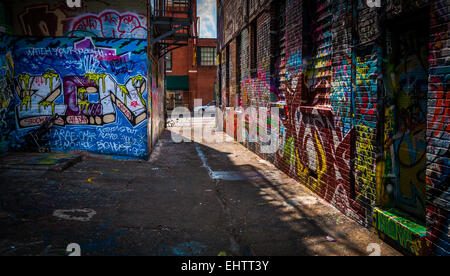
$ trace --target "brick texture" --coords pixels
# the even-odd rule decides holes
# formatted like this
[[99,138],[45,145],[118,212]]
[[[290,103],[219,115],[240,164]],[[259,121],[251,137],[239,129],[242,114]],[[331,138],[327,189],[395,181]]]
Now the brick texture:
[[[270,128],[277,133],[280,143],[278,151],[272,154],[261,153],[262,141],[251,143],[248,138],[243,144],[318,194],[348,216],[364,226],[375,230],[406,253],[418,255],[448,255],[449,249],[448,239],[449,109],[448,91],[449,77],[449,4],[447,0],[429,1],[387,1],[382,8],[372,8],[362,1],[341,0],[331,1],[322,0],[314,1],[291,0],[287,1],[260,1],[232,1],[221,1],[225,8],[218,14],[220,51],[223,60],[219,74],[223,107],[279,107],[280,117],[270,121]],[[249,137],[252,118],[246,117],[240,128],[244,129],[244,136]],[[239,11],[234,21],[232,11]],[[407,49],[417,49],[416,54]]]

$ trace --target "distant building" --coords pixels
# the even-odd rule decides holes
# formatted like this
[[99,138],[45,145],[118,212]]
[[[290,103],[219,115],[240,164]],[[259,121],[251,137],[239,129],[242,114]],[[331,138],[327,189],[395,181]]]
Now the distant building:
[[166,105],[168,110],[172,110],[173,108],[183,106],[193,110],[195,99],[202,99],[202,104],[205,105],[215,100],[215,86],[217,74],[216,65],[216,50],[217,44],[216,39],[208,38],[200,38],[196,39],[190,39],[187,47],[182,47],[175,50],[166,55],[165,59],[166,75]]

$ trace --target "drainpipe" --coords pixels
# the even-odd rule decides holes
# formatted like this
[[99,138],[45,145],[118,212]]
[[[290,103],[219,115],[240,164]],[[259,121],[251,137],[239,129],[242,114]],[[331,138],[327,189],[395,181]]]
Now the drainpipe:
[[147,67],[148,72],[147,73],[148,82],[147,91],[148,89],[147,97],[147,101],[149,104],[147,108],[147,115],[148,121],[147,125],[148,145],[147,144],[148,152],[148,159],[149,159],[153,146],[153,114],[152,110],[153,106],[152,95],[152,89],[153,67],[153,61],[152,57],[153,53],[153,43],[152,45],[153,30],[151,20],[152,22],[152,7],[151,0],[147,0],[147,42]]
[[350,97],[351,101],[350,105],[351,123],[350,138],[352,142],[351,146],[350,161],[350,195],[351,199],[356,199],[356,193],[355,160],[356,150],[356,134],[355,113],[355,98],[356,94],[355,92],[357,88],[356,81],[356,65],[357,61],[356,56],[356,47],[358,43],[357,39],[358,15],[358,0],[351,0],[351,9],[352,14],[351,21],[352,26],[351,35],[352,42],[351,51],[351,95]]

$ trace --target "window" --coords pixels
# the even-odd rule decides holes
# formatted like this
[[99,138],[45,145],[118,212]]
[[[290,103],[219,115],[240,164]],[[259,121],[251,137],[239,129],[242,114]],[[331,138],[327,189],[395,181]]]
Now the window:
[[200,66],[216,66],[216,48],[214,47],[200,47]]
[[304,77],[305,90],[301,98],[302,105],[310,107],[324,107],[328,108],[330,104],[329,94],[331,90],[332,44],[332,35],[331,28],[333,16],[331,2],[326,0],[310,1],[304,2],[303,41],[303,58],[305,70]]
[[165,55],[165,70],[168,71],[172,71],[172,52],[170,52]]

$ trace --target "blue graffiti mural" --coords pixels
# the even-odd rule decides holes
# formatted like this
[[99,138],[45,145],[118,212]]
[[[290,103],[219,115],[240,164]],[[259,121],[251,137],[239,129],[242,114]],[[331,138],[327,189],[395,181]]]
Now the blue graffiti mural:
[[60,38],[20,38],[2,35],[2,39],[13,45],[12,60],[14,64],[13,87],[13,111],[15,115],[17,127],[11,131],[10,143],[14,144],[15,139],[21,136],[31,128],[36,127],[51,115],[58,113],[60,117],[50,135],[51,148],[58,151],[85,150],[97,153],[145,158],[147,153],[147,67],[146,42],[142,40],[124,39]]

